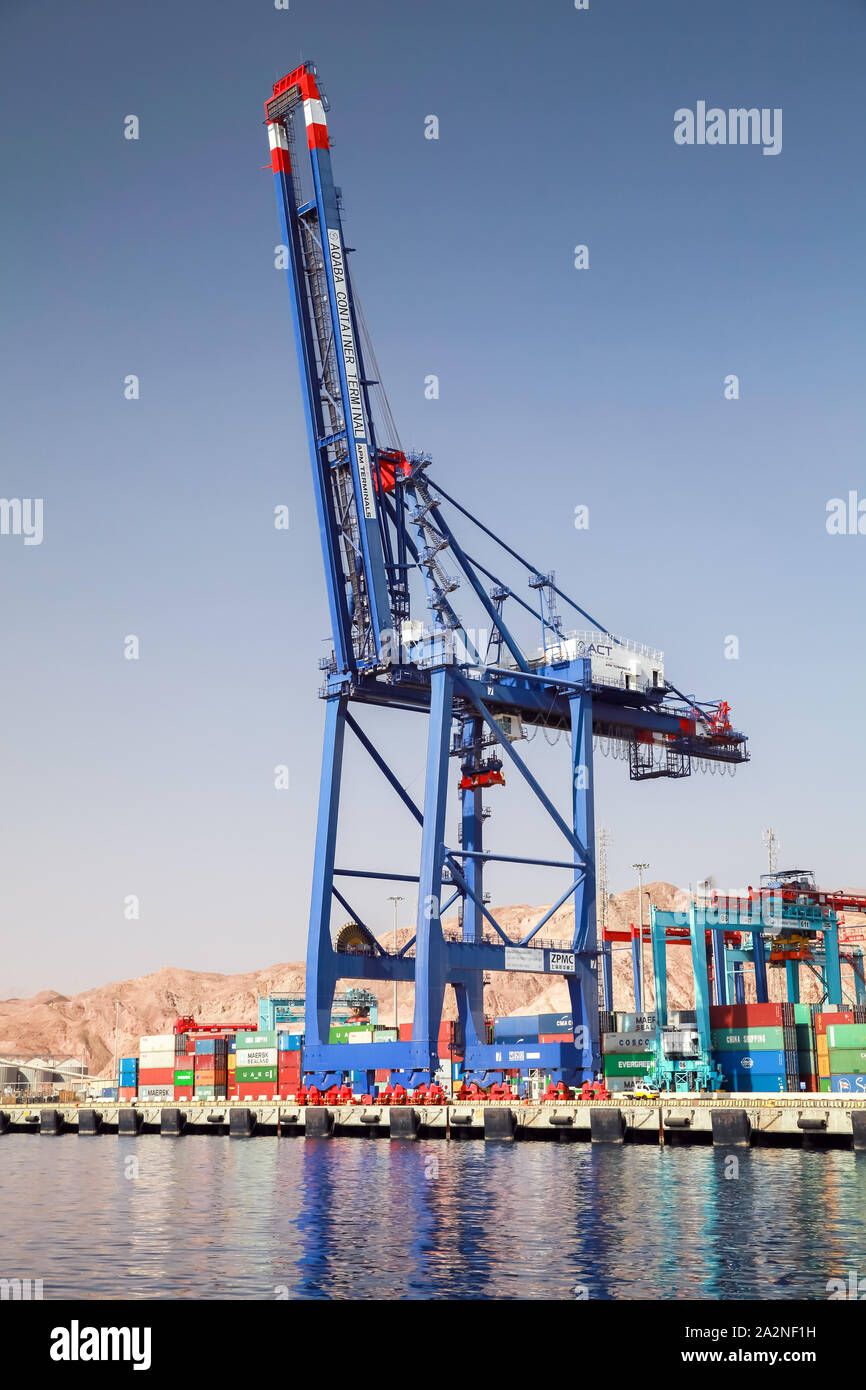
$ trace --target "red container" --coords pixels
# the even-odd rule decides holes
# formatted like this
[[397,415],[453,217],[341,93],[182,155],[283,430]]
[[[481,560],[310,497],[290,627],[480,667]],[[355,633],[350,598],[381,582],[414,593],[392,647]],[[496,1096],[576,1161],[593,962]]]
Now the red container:
[[853,1011],[847,1010],[843,1011],[818,1013],[815,1018],[815,1029],[817,1035],[826,1034],[827,1028],[838,1024],[851,1024],[855,1022]]
[[174,1085],[174,1067],[170,1068],[150,1068],[140,1069],[138,1079],[139,1086],[158,1085]]
[[124,1101],[129,1101],[135,1099],[137,1095],[137,1087],[120,1087],[118,1093],[119,1100]]
[[400,1041],[412,1041],[412,1024],[400,1024],[398,1028],[398,1037]]
[[539,1034],[538,1042],[540,1043],[573,1042],[573,1037],[572,1033],[557,1033],[555,1034]]
[[190,1086],[174,1086],[174,1100],[192,1100],[194,1096],[194,1088]]
[[375,1083],[386,1085],[390,1080],[390,1071],[386,1069],[375,1071]]
[[238,1083],[237,1088],[237,1099],[245,1099],[256,1100],[262,1097],[273,1099],[277,1090],[276,1082],[252,1082],[248,1083]]
[[761,1027],[783,1027],[782,1003],[752,1003],[740,1005],[726,1005],[710,1006],[710,1029]]

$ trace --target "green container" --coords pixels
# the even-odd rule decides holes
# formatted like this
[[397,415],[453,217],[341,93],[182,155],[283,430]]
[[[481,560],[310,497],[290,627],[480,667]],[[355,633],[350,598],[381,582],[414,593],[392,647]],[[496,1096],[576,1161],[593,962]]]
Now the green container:
[[808,1004],[798,1003],[793,1005],[795,1022],[797,1025],[806,1024],[811,1026],[812,1016],[812,1006]]
[[264,1067],[237,1067],[235,1074],[237,1083],[262,1082],[276,1082],[278,1078],[278,1067],[274,1066]]
[[176,1070],[174,1074],[174,1086],[193,1086],[194,1082],[194,1074],[192,1070]]
[[236,1050],[241,1051],[249,1049],[268,1048],[276,1048],[278,1044],[278,1035],[276,1030],[264,1032],[246,1033],[237,1033],[236,1038]]
[[866,1049],[866,1025],[858,1024],[829,1024],[826,1035],[828,1047],[831,1051],[836,1049],[857,1050]]
[[866,1050],[833,1048],[829,1050],[829,1067],[831,1075],[846,1074],[866,1074]]
[[227,1089],[225,1085],[217,1086],[211,1085],[209,1086],[196,1086],[194,1089],[194,1098],[199,1099],[226,1099]]
[[650,1053],[641,1054],[604,1054],[604,1076],[619,1077],[628,1076],[641,1077],[651,1070],[654,1064],[654,1054]]
[[754,1027],[746,1029],[714,1029],[711,1033],[711,1050],[715,1052],[741,1052],[749,1054],[767,1051],[779,1052],[784,1050],[784,1031],[782,1027],[773,1027],[761,1028]]
[[819,1078],[818,1087],[819,1085],[819,1092],[824,1093],[828,1093],[832,1091],[832,1087],[830,1078]]
[[329,1033],[329,1041],[332,1043],[348,1043],[349,1028],[345,1026],[331,1026]]

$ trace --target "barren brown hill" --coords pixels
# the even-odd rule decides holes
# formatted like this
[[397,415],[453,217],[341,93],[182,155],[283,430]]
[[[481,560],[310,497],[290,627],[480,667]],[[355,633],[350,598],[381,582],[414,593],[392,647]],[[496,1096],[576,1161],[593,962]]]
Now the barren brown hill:
[[[107,1075],[111,1070],[114,1044],[115,1000],[120,1000],[119,1055],[137,1054],[139,1036],[170,1030],[178,1014],[193,1014],[201,1021],[257,1022],[257,1001],[260,994],[304,991],[305,964],[291,961],[237,976],[167,967],[145,977],[112,983],[69,997],[48,989],[28,999],[0,1001],[0,1056],[84,1057],[93,1075]],[[561,979],[535,975],[493,973],[485,990],[486,1015],[564,1011],[569,1007],[568,990]],[[668,949],[668,1007],[685,1009],[693,1005],[690,954],[685,946]],[[626,1011],[634,1008],[630,947],[614,953],[614,1007]],[[545,910],[544,906],[515,905],[492,910],[512,940],[526,932]],[[610,897],[607,918],[611,929],[623,929],[637,919],[637,888]],[[669,883],[655,882],[645,886],[650,900],[662,909],[679,910],[687,904],[687,894]],[[568,940],[572,933],[573,911],[562,907],[541,930],[545,939]],[[380,1023],[393,1023],[393,991],[390,985],[377,985]],[[414,1002],[414,988],[401,984],[398,993],[399,1019],[410,1020]],[[782,972],[770,971],[771,997],[781,998]],[[802,979],[803,999],[817,998],[812,976]],[[445,1016],[457,1016],[452,992],[446,992]],[[402,942],[411,936],[409,928],[400,931]],[[848,915],[849,924],[865,920]],[[456,926],[456,919],[448,919],[446,926]]]

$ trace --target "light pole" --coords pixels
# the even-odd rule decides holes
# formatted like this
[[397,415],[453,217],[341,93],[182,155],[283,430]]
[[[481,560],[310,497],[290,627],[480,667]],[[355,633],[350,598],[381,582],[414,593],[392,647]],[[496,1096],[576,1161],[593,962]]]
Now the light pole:
[[[394,954],[397,955],[398,947],[398,903],[405,900],[402,896],[396,895],[391,895],[388,899],[394,903]],[[398,1013],[397,977],[395,972],[394,983],[394,1029],[399,1033],[397,1017]]]
[[118,1059],[118,1036],[119,1014],[120,1001],[115,999],[115,1021],[114,1044],[114,1054],[113,1073],[115,1081],[119,1091]]
[[638,873],[639,889],[639,958],[642,1001],[644,1013],[648,1012],[648,997],[645,986],[644,949],[643,926],[643,872],[649,868],[648,862],[633,863],[632,868]]

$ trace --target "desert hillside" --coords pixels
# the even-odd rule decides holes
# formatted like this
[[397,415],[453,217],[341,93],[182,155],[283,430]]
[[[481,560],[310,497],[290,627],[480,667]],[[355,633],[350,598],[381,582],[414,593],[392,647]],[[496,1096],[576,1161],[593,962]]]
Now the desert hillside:
[[[83,1057],[94,1076],[111,1071],[114,1042],[115,1000],[120,1000],[119,1055],[137,1053],[139,1036],[170,1030],[178,1014],[192,1014],[203,1022],[257,1023],[257,997],[269,992],[303,993],[305,978],[304,963],[290,962],[243,974],[226,975],[167,966],[148,976],[112,983],[69,997],[48,989],[30,998],[0,1001],[0,1056],[40,1056],[57,1060]],[[484,995],[487,1016],[566,1010],[569,1002],[564,981],[544,976],[494,973]],[[669,1008],[689,1008],[693,1003],[689,950],[684,947],[668,948]],[[518,939],[545,910],[544,906],[517,905],[493,909],[494,915],[512,939]],[[630,948],[614,949],[614,1007],[620,1010],[633,1010]],[[607,918],[611,929],[625,929],[637,916],[637,888],[610,897]],[[671,884],[659,881],[646,885],[652,902],[659,907],[676,911],[686,905],[688,895]],[[571,936],[573,911],[563,907],[541,931],[546,939],[566,940]],[[393,990],[388,984],[375,987],[380,1001],[379,1020],[386,1025],[393,1022]],[[410,985],[399,986],[398,1011],[401,1021],[411,1019],[414,991]],[[771,996],[781,998],[781,971],[771,971]],[[457,1016],[452,992],[446,992],[445,1016]],[[803,998],[818,997],[808,992],[804,975]]]

